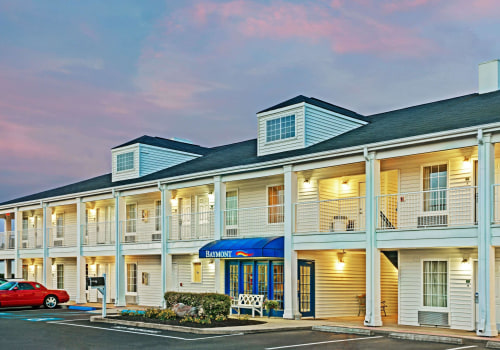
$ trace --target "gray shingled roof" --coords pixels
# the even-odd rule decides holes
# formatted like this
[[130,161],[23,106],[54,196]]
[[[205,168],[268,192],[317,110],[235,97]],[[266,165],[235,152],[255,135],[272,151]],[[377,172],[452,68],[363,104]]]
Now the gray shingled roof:
[[358,119],[363,121],[367,121],[366,117],[357,113],[353,111],[330,103],[311,97],[307,97],[303,95],[299,95],[295,97],[263,110],[257,113],[262,113],[282,108],[304,102],[309,104],[347,116]]
[[348,132],[306,148],[257,157],[257,143],[256,139],[241,142],[212,148],[206,155],[148,175],[141,178],[111,183],[111,173],[51,190],[0,203],[2,205],[33,200],[62,195],[149,181],[231,167],[245,165],[256,164],[268,161],[356,146],[402,138],[487,124],[496,122],[500,122],[500,91],[483,94],[473,94],[373,115],[367,117],[370,123]]
[[190,153],[202,155],[209,153],[212,150],[209,148],[187,143],[159,137],[153,137],[146,135],[140,137],[133,140],[127,142],[118,146],[113,147],[112,149],[115,149],[139,143],[169,149]]

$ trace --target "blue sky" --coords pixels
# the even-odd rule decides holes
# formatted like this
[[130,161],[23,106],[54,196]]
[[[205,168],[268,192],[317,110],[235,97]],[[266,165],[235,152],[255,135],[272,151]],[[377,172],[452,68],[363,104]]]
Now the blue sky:
[[500,57],[500,6],[496,0],[428,0],[236,1],[20,1],[0,0],[0,179],[0,202],[110,172],[110,148],[141,135],[188,138],[201,145],[212,146],[256,137],[256,112],[299,94],[316,97],[364,114],[369,114],[465,94],[477,91],[477,65],[481,62]]

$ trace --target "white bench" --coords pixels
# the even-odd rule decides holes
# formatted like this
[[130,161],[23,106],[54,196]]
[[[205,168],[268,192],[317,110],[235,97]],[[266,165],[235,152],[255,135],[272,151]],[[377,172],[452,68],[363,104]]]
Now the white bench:
[[255,311],[259,312],[261,317],[263,316],[264,295],[244,294],[240,294],[238,299],[236,303],[231,306],[231,314],[233,308],[238,309],[238,315],[240,315],[240,309],[252,309],[252,317],[255,317]]

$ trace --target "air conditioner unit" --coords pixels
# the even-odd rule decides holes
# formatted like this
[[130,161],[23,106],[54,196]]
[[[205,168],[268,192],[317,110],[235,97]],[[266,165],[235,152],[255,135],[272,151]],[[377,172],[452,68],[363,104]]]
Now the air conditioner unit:
[[61,239],[57,240],[54,240],[53,245],[55,247],[62,247],[63,245],[63,240]]
[[128,235],[126,236],[125,237],[125,243],[132,243],[136,242],[136,236],[134,235]]
[[161,233],[155,233],[153,234],[152,235],[152,241],[161,241]]
[[28,248],[28,241],[23,241],[22,244],[22,248],[24,249]]
[[448,215],[434,215],[432,216],[421,216],[417,218],[417,224],[418,228],[435,227],[444,227],[448,226]]
[[226,237],[237,237],[238,235],[238,228],[226,228]]
[[419,309],[418,314],[418,323],[421,325],[444,326],[449,326],[449,313],[447,312],[422,311],[421,311]]

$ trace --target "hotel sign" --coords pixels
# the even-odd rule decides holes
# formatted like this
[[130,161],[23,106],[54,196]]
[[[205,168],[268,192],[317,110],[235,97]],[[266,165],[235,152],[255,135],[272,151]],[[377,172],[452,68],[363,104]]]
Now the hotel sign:
[[250,250],[246,251],[240,250],[216,250],[212,251],[208,250],[201,250],[199,256],[201,258],[238,258],[253,257],[255,253]]

